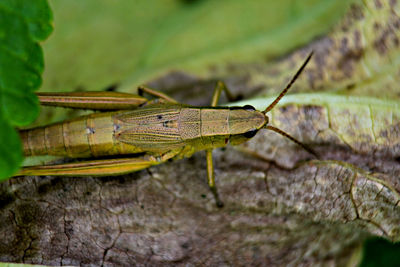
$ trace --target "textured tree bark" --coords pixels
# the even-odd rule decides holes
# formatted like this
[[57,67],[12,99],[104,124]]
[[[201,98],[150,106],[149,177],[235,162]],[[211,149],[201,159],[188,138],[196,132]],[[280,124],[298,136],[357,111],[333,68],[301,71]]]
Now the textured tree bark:
[[[314,148],[320,156],[317,160],[300,148],[272,132],[262,131],[241,150],[257,152],[250,155],[231,148],[214,151],[217,183],[225,208],[217,209],[206,183],[206,168],[203,151],[191,158],[171,162],[146,170],[122,176],[97,178],[27,177],[12,179],[0,185],[0,261],[34,263],[53,265],[231,265],[308,266],[329,265],[334,266],[355,265],[359,261],[362,242],[368,237],[380,236],[393,241],[400,241],[400,105],[388,101],[330,96],[317,98],[312,94],[306,102],[294,98],[271,112],[271,122]],[[397,84],[399,64],[393,63],[386,73],[390,77],[386,79],[378,69],[387,65],[387,57],[397,56],[399,49],[394,38],[399,36],[399,5],[394,1],[365,1],[368,6],[354,4],[342,23],[331,34],[296,52],[274,65],[266,67],[271,73],[269,84],[281,84],[272,88],[278,90],[288,77],[288,73],[277,75],[284,67],[292,72],[310,49],[315,50],[315,60],[296,85],[296,91],[310,91],[349,88],[350,94],[379,96],[380,88],[389,88],[394,100],[399,91]],[[237,77],[241,87],[260,88],[256,81],[260,74],[251,72],[258,66],[243,66],[251,75],[244,79],[234,74],[228,82]],[[379,28],[388,33],[384,36],[377,31],[373,36],[383,40],[384,46],[380,45],[375,38],[363,34],[375,26],[374,15],[383,13]],[[177,87],[182,80],[173,75],[153,83],[154,87]],[[371,67],[368,79],[358,69]],[[375,62],[366,63],[374,54],[381,55]],[[184,100],[187,96],[179,91],[173,95]],[[204,102],[204,97],[194,104]]]
[[367,236],[375,235],[397,240],[399,236],[400,215],[398,190],[384,175],[371,175],[348,164],[336,161],[317,161],[305,162],[290,170],[247,157],[236,151],[229,149],[215,154],[219,190],[225,203],[224,209],[217,209],[205,183],[206,172],[204,158],[200,155],[122,177],[90,178],[27,177],[13,180],[2,184],[2,201],[1,224],[2,240],[0,249],[2,261],[25,262],[58,265],[100,265],[193,264],[200,265],[218,264],[237,265],[252,264],[288,265],[337,265],[342,266],[351,262],[359,251],[361,243]]

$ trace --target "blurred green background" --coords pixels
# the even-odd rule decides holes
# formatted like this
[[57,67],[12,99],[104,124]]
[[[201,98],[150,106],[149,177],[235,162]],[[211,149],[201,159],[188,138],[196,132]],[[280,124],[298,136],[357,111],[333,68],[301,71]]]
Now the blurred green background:
[[291,50],[304,44],[328,31],[345,13],[350,1],[319,0],[247,1],[232,0],[228,1],[212,1],[208,0],[190,1],[166,0],[136,1],[114,1],[100,0],[72,1],[50,1],[55,17],[55,29],[51,37],[44,44],[46,67],[42,91],[89,90],[101,90],[112,84],[121,84],[123,90],[129,90],[138,85],[173,70],[179,70],[205,78],[212,76],[213,66],[225,65],[231,62],[263,62],[286,53]]
[[363,259],[360,267],[392,267],[399,266],[400,262],[400,243],[394,244],[383,239],[378,238],[374,238],[366,241],[364,245],[363,254]]

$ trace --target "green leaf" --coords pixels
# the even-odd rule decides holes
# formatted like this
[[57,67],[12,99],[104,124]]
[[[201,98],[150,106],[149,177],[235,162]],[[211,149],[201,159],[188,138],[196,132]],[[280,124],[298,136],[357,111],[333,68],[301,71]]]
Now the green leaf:
[[18,170],[21,160],[22,162],[21,143],[19,137],[15,130],[4,118],[0,118],[0,141],[1,139],[0,146],[0,178],[6,178],[14,173]]
[[377,266],[393,267],[398,266],[398,257],[400,249],[400,243],[394,244],[389,242],[383,239],[372,239],[367,241],[365,245],[363,255],[364,253],[364,258],[359,267],[379,267]]
[[0,125],[1,129],[0,140],[0,179],[5,178],[13,174],[21,163],[22,159],[21,145],[17,134],[12,126],[23,126],[33,122],[36,118],[39,112],[38,101],[34,93],[41,84],[41,76],[44,67],[42,50],[38,42],[44,40],[52,32],[52,15],[46,0],[31,1],[17,0],[5,0],[0,2],[0,114]]

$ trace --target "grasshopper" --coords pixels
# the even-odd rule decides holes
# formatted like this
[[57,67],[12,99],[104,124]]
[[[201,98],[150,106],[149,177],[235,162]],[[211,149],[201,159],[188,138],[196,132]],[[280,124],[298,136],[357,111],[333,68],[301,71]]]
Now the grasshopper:
[[[104,112],[94,113],[74,119],[46,126],[20,131],[25,156],[52,155],[73,158],[99,158],[99,159],[60,164],[24,167],[16,176],[35,175],[80,176],[94,176],[119,175],[144,169],[165,162],[170,159],[177,158],[190,157],[195,151],[206,150],[208,184],[219,208],[223,205],[219,198],[215,183],[212,153],[214,148],[240,144],[254,137],[260,129],[268,129],[283,135],[313,154],[313,151],[285,132],[268,124],[269,118],[266,114],[274,107],[287,92],[311,59],[312,52],[277,98],[262,112],[249,105],[241,107],[217,107],[222,90],[226,93],[228,99],[232,99],[232,95],[223,82],[217,82],[210,107],[197,107],[181,104],[163,93],[144,87],[139,87],[139,95],[114,92],[54,93],[37,93],[40,103],[44,105],[73,108],[99,110]],[[143,97],[143,92],[153,96],[156,100],[149,100]]]

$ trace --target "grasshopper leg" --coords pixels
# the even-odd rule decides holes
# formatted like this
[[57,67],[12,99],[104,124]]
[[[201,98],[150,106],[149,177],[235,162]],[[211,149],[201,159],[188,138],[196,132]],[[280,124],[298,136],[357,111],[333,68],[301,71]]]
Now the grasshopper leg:
[[18,173],[14,176],[38,175],[40,176],[44,175],[67,176],[97,176],[116,175],[120,175],[148,168],[165,162],[176,155],[180,151],[171,151],[159,157],[157,157],[146,155],[140,157],[122,158],[113,159],[95,160],[61,164],[38,166],[25,167]]
[[53,106],[60,107],[81,109],[104,110],[114,110],[131,109],[135,108],[144,103],[148,101],[147,99],[137,95],[127,93],[113,92],[80,92],[58,93],[42,93],[38,92],[40,93],[36,93],[39,99],[41,105],[48,106]]
[[178,103],[178,101],[159,91],[152,89],[149,88],[144,86],[139,86],[138,88],[138,92],[139,96],[143,96],[144,93],[146,93],[150,95],[155,96],[155,97],[163,99],[169,103]]
[[219,99],[222,91],[224,91],[229,101],[233,101],[236,99],[231,93],[223,81],[218,81],[214,90],[213,97],[212,96],[211,106],[214,107],[218,105]]
[[211,191],[215,199],[217,207],[221,208],[222,207],[224,206],[223,202],[220,199],[218,193],[217,188],[215,184],[214,173],[213,163],[212,154],[212,149],[207,149],[209,150],[206,150],[207,171],[208,184]]

